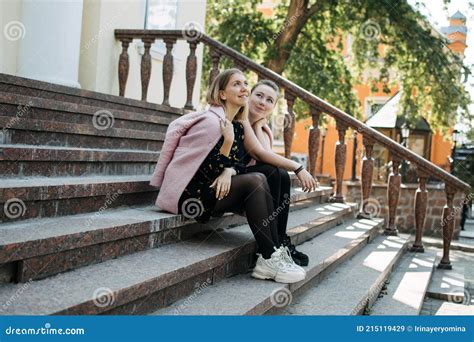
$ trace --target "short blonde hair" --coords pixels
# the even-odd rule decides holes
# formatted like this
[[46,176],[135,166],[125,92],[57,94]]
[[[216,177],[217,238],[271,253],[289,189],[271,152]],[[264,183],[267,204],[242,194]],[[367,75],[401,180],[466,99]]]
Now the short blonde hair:
[[[243,75],[242,71],[236,68],[227,69],[218,74],[213,81],[207,93],[207,100],[208,104],[215,106],[220,106],[225,108],[225,101],[221,99],[219,92],[225,89],[233,75],[238,73]],[[248,119],[248,103],[240,108],[235,118],[238,121],[243,121]]]
[[262,79],[251,88],[251,93],[253,93],[256,89],[258,87],[262,85],[263,85],[267,86],[271,88],[275,91],[277,95],[277,99],[279,98],[280,94],[280,90],[278,86],[274,81],[267,79]]

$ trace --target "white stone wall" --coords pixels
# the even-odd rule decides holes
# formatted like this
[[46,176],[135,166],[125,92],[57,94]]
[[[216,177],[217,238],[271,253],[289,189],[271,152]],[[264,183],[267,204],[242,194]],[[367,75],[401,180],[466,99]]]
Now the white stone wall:
[[[83,26],[81,44],[80,83],[84,88],[100,92],[118,95],[118,66],[119,56],[122,50],[121,45],[114,37],[114,30],[118,28],[123,29],[144,29],[146,1],[125,0],[121,1],[103,0],[84,0]],[[175,45],[173,52],[175,72],[170,93],[170,105],[177,107],[183,107],[186,99],[185,67],[189,51],[188,44],[182,41]],[[128,50],[130,66],[125,96],[130,98],[141,99],[140,65],[143,48],[141,41],[135,40],[130,45]],[[177,26],[182,29],[188,22],[193,21],[204,27],[205,11],[206,4],[205,0],[198,0],[194,1],[179,1],[178,6]],[[162,69],[163,53],[152,46],[152,70],[148,94],[148,102],[161,103],[163,98]],[[196,53],[198,60],[198,72],[194,94],[193,102],[197,107],[199,100],[200,83],[202,59],[202,46],[198,46]]]
[[[114,95],[118,95],[118,62],[121,51],[121,44],[114,37],[114,29],[144,29],[146,0],[44,0],[40,1],[26,0],[1,0],[0,5],[0,27],[2,31],[0,38],[0,72],[55,83],[62,84]],[[175,71],[170,94],[170,105],[177,107],[184,106],[186,95],[185,66],[189,50],[188,44],[182,41],[174,46],[173,53],[175,64]],[[188,22],[194,22],[204,29],[206,0],[179,0],[176,21],[177,29],[182,29]],[[140,41],[135,41],[130,44],[129,51],[130,69],[125,96],[141,100],[140,63],[143,45]],[[152,47],[152,73],[148,93],[148,102],[161,103],[163,98],[162,71],[163,51]],[[193,100],[195,106],[199,105],[200,82],[203,48],[201,44],[196,51],[198,62],[198,71]]]

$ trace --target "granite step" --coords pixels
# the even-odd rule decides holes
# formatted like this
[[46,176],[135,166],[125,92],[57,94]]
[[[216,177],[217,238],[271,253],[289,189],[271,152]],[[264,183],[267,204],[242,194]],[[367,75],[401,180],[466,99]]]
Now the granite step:
[[11,124],[6,126],[7,127],[14,123],[20,124],[32,119],[37,119],[55,122],[61,122],[91,125],[95,122],[100,126],[101,120],[112,119],[110,127],[137,130],[151,132],[166,132],[166,127],[178,116],[162,112],[156,112],[153,114],[145,114],[116,109],[106,109],[100,106],[94,106],[41,98],[9,93],[0,92],[0,115],[11,118]]
[[474,316],[474,298],[467,304],[460,303],[449,301],[445,301],[437,299],[430,298],[426,297],[425,300],[424,307],[421,315],[428,316]]
[[309,255],[310,263],[305,269],[307,273],[306,279],[300,282],[292,284],[282,284],[271,281],[253,279],[250,274],[244,274],[229,278],[204,289],[198,294],[177,302],[168,307],[154,311],[152,315],[262,315],[273,309],[288,304],[291,300],[295,292],[305,291],[315,281],[332,272],[342,262],[360,251],[370,240],[379,235],[383,220],[379,219],[370,220],[366,219],[351,220],[323,233],[313,239],[301,244],[297,249]]
[[128,175],[124,176],[92,176],[70,177],[29,177],[0,180],[0,204],[5,208],[0,214],[0,222],[7,222],[18,221],[35,218],[53,217],[97,211],[104,207],[109,208],[125,205],[133,205],[154,203],[158,192],[156,188],[149,185],[150,175]]
[[[215,230],[246,223],[245,217],[229,213],[221,218],[216,218],[205,225],[197,223],[192,219],[183,216],[166,213],[151,205],[132,208],[109,209],[98,212],[37,220],[32,220],[0,225],[0,265],[4,265],[3,282],[14,280],[19,282],[46,277],[57,273],[131,253],[187,239],[196,233],[208,230]],[[298,189],[293,189],[290,207],[291,211],[316,205],[315,211],[329,219],[353,215],[355,205],[345,205],[339,206],[321,203],[326,202],[330,193],[329,188],[321,188],[311,193],[305,193]]]
[[0,145],[0,176],[14,178],[41,176],[54,177],[79,176],[98,175],[100,176],[121,175],[153,174],[160,152],[120,149],[95,149],[49,146],[21,145]]
[[359,253],[345,262],[334,272],[307,291],[293,299],[290,305],[281,309],[280,314],[287,315],[358,315],[362,314],[370,309],[382,290],[390,274],[406,251],[409,244],[409,236],[405,235],[395,236],[387,236],[381,235],[376,238]]
[[[465,273],[466,275],[465,266],[458,264],[453,260],[453,264],[456,266],[451,270],[447,270],[435,268],[433,274],[433,275],[427,290],[427,296],[434,299],[450,302],[461,304],[466,302],[467,299],[470,298],[469,290],[466,284]],[[441,257],[437,257],[437,265],[439,262]]]
[[182,109],[139,100],[101,93],[93,91],[55,84],[47,82],[0,73],[0,92],[15,94],[21,94],[25,96],[30,96],[34,98],[41,98],[79,104],[100,107],[104,109],[115,109],[152,115],[162,112],[173,117],[178,117],[187,111]]
[[413,253],[409,252],[404,255],[396,269],[389,278],[389,282],[386,286],[386,293],[376,301],[370,311],[370,315],[419,315],[422,309],[424,300],[430,280],[432,276],[436,258],[436,252],[426,249],[424,253]]
[[[160,152],[142,150],[114,149],[82,148],[51,146],[21,145],[0,145],[0,175],[6,178],[43,177],[82,177],[95,175],[100,176],[150,175],[153,173],[160,154]],[[300,183],[293,172],[289,172],[292,187],[299,187]]]
[[[10,222],[36,218],[55,217],[97,211],[103,207],[110,208],[126,205],[138,205],[148,203],[154,203],[159,190],[149,184],[151,174],[125,175],[110,175],[104,176],[84,173],[79,176],[59,177],[32,176],[19,178],[3,178],[0,182],[0,205],[4,205],[4,210],[0,214],[0,222]],[[290,175],[292,188],[301,189],[297,178],[292,172]],[[327,194],[329,187],[321,187],[318,191],[314,192],[313,196],[318,196],[323,193]],[[299,189],[295,196],[301,196]],[[62,166],[56,165],[57,169]]]
[[[234,274],[246,271],[254,258],[255,244],[250,228],[246,225],[199,234],[190,239],[178,243],[161,246],[81,268],[41,280],[32,281],[25,284],[0,284],[0,314],[9,315],[87,314],[116,313],[137,314],[149,312],[187,296],[195,290],[196,283],[211,284]],[[339,208],[350,207],[346,204],[326,204],[322,206],[312,206],[298,211],[289,216],[288,232],[297,241],[309,239],[330,229],[342,221],[344,215],[328,218]],[[347,232],[350,236],[340,238],[354,243],[351,237],[357,231],[362,244],[380,224],[368,221]],[[324,239],[321,248],[332,249],[329,239]],[[336,259],[347,253],[339,249]],[[256,282],[249,278],[247,282]],[[266,282],[260,282],[264,287]]]
[[121,148],[154,151],[160,151],[165,137],[166,125],[159,131],[148,131],[120,128],[116,128],[112,125],[113,121],[108,119],[98,120],[95,126],[92,120],[88,124],[53,121],[36,119],[20,120],[16,120],[6,116],[0,116],[0,127],[5,127],[0,133],[0,144],[20,144],[73,147],[100,148],[104,148],[117,149]]

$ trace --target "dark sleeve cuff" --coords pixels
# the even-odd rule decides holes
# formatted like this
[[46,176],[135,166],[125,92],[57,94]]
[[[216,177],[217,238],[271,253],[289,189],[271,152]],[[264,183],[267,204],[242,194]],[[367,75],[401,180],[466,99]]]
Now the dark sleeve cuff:
[[218,162],[220,165],[218,166],[221,166],[225,168],[232,167],[233,167],[234,163],[230,158],[224,155],[219,153],[218,158]]
[[237,164],[234,164],[233,168],[235,169],[237,174],[245,174],[247,172],[247,168],[245,164],[239,163],[235,163]]

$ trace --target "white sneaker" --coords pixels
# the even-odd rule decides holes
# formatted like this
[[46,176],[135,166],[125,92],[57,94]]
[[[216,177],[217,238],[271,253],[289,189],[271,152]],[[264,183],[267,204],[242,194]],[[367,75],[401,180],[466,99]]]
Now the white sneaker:
[[291,258],[284,248],[280,247],[279,249],[276,249],[269,259],[264,259],[262,255],[259,255],[256,265],[252,273],[252,277],[259,279],[273,279],[277,282],[284,283],[294,283],[305,279],[306,273],[302,268],[297,265],[294,265],[288,261],[287,257]]
[[288,247],[286,246],[282,246],[278,249],[282,249],[282,254],[286,261],[287,261],[288,265],[302,272],[306,273],[306,272],[302,267],[295,263],[295,262],[291,256],[291,253]]

